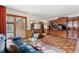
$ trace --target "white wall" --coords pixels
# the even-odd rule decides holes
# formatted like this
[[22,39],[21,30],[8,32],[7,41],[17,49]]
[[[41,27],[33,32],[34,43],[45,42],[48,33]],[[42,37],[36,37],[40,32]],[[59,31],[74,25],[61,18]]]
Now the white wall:
[[65,17],[75,17],[79,16],[79,11],[78,13],[70,14],[72,15],[68,15]]

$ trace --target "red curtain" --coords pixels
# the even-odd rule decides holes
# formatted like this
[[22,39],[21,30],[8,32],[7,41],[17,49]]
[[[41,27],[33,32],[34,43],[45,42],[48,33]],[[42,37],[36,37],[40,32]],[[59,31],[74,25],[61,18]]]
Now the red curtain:
[[6,7],[0,5],[0,33],[7,35],[6,34]]

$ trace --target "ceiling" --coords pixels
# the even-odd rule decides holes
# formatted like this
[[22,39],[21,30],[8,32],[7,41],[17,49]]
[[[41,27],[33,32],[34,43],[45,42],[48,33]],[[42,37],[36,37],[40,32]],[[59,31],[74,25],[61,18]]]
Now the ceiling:
[[50,17],[54,16],[55,17],[67,15],[75,13],[77,13],[77,5],[7,5],[6,7],[14,9],[27,13],[27,12],[30,13],[39,15],[43,16]]

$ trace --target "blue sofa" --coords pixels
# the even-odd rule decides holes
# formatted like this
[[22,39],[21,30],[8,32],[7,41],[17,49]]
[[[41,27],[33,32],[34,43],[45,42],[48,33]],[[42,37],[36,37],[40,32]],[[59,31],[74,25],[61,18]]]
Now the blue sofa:
[[6,44],[6,38],[4,34],[0,34],[0,53],[5,53],[6,51],[5,52]]
[[19,49],[21,53],[40,53],[42,52],[35,49],[30,45],[27,43],[25,44],[23,41],[21,37],[16,37],[14,38],[13,39],[14,43],[16,44]]

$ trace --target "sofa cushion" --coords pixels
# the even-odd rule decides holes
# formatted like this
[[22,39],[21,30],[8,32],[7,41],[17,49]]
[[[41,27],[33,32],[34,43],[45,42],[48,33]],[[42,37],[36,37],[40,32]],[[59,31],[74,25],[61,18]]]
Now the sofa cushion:
[[5,41],[4,40],[0,38],[0,53],[5,51]]

